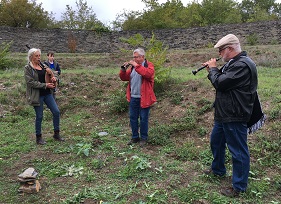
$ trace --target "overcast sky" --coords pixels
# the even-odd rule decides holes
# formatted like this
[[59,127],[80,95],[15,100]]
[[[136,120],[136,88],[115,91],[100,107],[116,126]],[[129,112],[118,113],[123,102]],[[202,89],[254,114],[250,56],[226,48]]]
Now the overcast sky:
[[[93,10],[97,16],[98,20],[102,21],[103,23],[108,24],[114,20],[116,19],[116,15],[122,13],[123,13],[124,8],[125,10],[142,11],[145,6],[145,4],[140,0],[87,0],[87,3],[88,7],[92,7]],[[76,0],[36,0],[37,4],[42,3],[42,6],[44,9],[46,11],[55,13],[55,18],[58,20],[61,16],[61,15],[66,9],[66,5],[70,5],[73,9],[76,9],[76,3],[75,5]],[[192,2],[192,0],[181,0],[181,1],[185,7],[186,6],[188,2]],[[164,3],[168,0],[158,0],[159,4]]]

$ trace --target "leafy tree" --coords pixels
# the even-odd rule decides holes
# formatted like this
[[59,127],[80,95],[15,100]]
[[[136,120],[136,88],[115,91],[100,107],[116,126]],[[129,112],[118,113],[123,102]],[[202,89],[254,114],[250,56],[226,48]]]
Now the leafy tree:
[[122,18],[122,22],[117,20],[115,25],[119,25],[119,28],[123,30],[131,30],[144,29],[148,30],[168,28],[185,28],[197,26],[204,26],[225,23],[241,23],[241,15],[238,9],[238,4],[233,0],[203,0],[201,4],[194,0],[193,2],[184,7],[180,0],[169,0],[165,3],[159,4],[157,0],[141,0],[146,5],[145,9],[141,14],[140,12],[136,13],[132,12],[128,13],[123,13]]
[[113,22],[123,30],[134,30],[143,29],[150,30],[154,29],[171,28],[177,28],[182,27],[182,24],[184,17],[182,14],[184,13],[184,9],[183,5],[180,0],[170,0],[163,4],[159,4],[157,0],[142,0],[142,2],[146,4],[145,11],[141,13],[142,12],[129,12],[129,13],[125,11],[123,14],[119,15],[119,20],[122,19],[123,23],[117,21]]
[[77,10],[75,10],[71,7],[68,5],[66,5],[66,10],[62,15],[62,20],[59,25],[63,28],[70,29],[84,29],[88,30],[105,31],[109,31],[109,30],[102,22],[97,19],[96,15],[93,10],[92,7],[88,7],[87,2],[88,1],[78,0],[80,1],[76,1],[76,4]]
[[49,13],[42,8],[42,3],[38,4],[37,5],[35,0],[33,0],[30,2],[27,0],[1,0],[0,11],[0,26],[22,27],[37,28],[46,28],[53,27],[54,25],[54,18],[52,17],[52,13],[53,12]]
[[261,8],[259,9],[265,10],[268,14],[272,14],[271,13],[275,4],[275,0],[254,0],[254,1],[256,5],[257,6]]
[[197,26],[207,26],[211,25],[259,21],[264,20],[273,20],[280,19],[281,13],[281,4],[275,3],[275,0],[242,0],[242,3],[238,3],[237,0],[202,0],[202,1],[194,0],[185,7],[182,4],[181,0],[169,0],[165,3],[160,4],[157,0],[141,0],[145,5],[144,11],[125,11],[117,17],[113,24],[115,30],[137,30],[142,29],[148,30],[168,28],[187,28]]
[[231,0],[203,0],[202,3],[201,16],[203,19],[203,26],[218,24],[227,23],[237,23],[241,22],[241,16],[238,10],[238,5],[235,1]]
[[275,0],[244,0],[239,4],[239,8],[242,18],[242,22],[251,22],[265,20],[275,20],[279,18],[280,18],[281,12],[281,8],[280,4],[276,3],[275,4]]
[[147,9],[148,8],[150,10],[154,10],[158,8],[160,6],[158,2],[158,0],[141,0],[141,2],[145,3]]
[[195,2],[190,3],[192,4],[187,5],[186,10],[185,8],[182,14],[184,16],[183,21],[183,27],[187,28],[190,27],[195,27],[202,26],[203,22],[203,19],[201,15],[202,11],[202,7],[199,3]]
[[274,15],[270,15],[266,10],[261,8],[262,7],[257,6],[256,5],[253,9],[254,12],[250,15],[249,14],[249,19],[248,17],[247,22],[255,22],[260,21],[275,20],[276,18],[276,16]]
[[73,29],[77,27],[77,23],[75,19],[75,11],[68,5],[66,5],[66,10],[62,15],[62,21],[60,23],[62,28]]
[[140,12],[136,11],[128,11],[124,10],[122,14],[118,14],[115,20],[115,21],[112,22],[113,27],[111,28],[114,30],[135,30],[142,29],[146,26],[144,24],[143,26],[143,21],[140,20],[138,21],[139,18],[138,17],[142,15]]
[[151,12],[145,12],[143,16],[144,20],[148,19],[149,21],[149,26],[148,24],[149,29],[173,28],[177,28],[182,26],[181,25],[183,18],[182,13],[184,8],[183,5],[180,0],[170,0],[172,1],[167,1],[167,2],[160,5],[155,6],[153,11]]

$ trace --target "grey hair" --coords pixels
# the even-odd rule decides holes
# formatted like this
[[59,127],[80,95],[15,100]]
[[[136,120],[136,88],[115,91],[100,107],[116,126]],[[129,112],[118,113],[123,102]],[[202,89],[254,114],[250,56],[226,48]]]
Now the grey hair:
[[242,51],[241,46],[240,44],[233,44],[228,47],[232,47],[233,48],[235,52],[241,52]]
[[145,52],[144,49],[140,48],[136,48],[138,49],[135,49],[133,53],[137,53],[142,56],[145,56]]
[[28,63],[31,62],[31,57],[32,57],[34,53],[38,51],[40,54],[41,56],[41,50],[36,48],[31,48],[28,52],[28,58],[27,56]]

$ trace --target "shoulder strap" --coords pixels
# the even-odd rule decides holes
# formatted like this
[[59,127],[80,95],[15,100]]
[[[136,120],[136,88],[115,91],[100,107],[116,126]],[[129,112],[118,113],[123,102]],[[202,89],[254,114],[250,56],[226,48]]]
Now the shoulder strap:
[[148,63],[146,59],[145,58],[144,67],[148,68],[146,67],[148,67]]

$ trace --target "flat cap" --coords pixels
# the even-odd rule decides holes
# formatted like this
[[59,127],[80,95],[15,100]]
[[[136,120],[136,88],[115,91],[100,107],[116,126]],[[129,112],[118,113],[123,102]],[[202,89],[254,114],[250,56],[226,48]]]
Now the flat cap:
[[238,44],[240,43],[238,38],[234,35],[233,34],[229,34],[220,39],[214,47],[215,48],[219,48],[223,47],[227,45],[234,44]]

